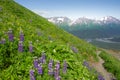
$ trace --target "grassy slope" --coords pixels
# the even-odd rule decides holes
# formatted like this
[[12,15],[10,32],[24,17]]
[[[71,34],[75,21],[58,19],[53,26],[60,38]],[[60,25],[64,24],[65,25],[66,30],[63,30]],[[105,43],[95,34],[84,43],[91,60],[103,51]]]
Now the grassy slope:
[[114,76],[118,79],[116,80],[120,80],[120,61],[111,55],[103,51],[102,51],[100,55],[101,58],[105,61],[104,66],[107,70],[108,71],[114,74]]
[[[1,43],[0,46],[0,73],[0,79],[4,79],[6,80],[10,79],[12,80],[16,79],[18,80],[18,78],[21,80],[21,79],[25,79],[25,80],[29,78],[29,71],[32,65],[32,69],[33,67],[33,57],[35,56],[39,57],[41,56],[41,52],[44,51],[46,52],[47,62],[51,58],[55,60],[55,61],[59,60],[62,65],[62,62],[65,58],[68,64],[69,64],[68,69],[67,75],[64,75],[61,73],[63,79],[83,79],[81,78],[90,79],[88,78],[92,79],[93,77],[91,73],[84,67],[82,65],[83,58],[88,59],[89,61],[89,57],[93,56],[94,59],[98,59],[96,57],[95,51],[96,53],[96,48],[93,46],[81,40],[70,34],[69,34],[61,29],[60,29],[45,19],[39,16],[25,8],[19,5],[11,0],[0,0],[0,8],[2,8],[0,11],[0,38],[5,38],[6,40],[6,44],[2,45]],[[17,49],[18,47],[19,35],[19,31],[22,29],[25,35],[24,47],[24,51],[23,53],[19,53]],[[8,36],[5,34],[4,33],[8,31],[9,28],[12,28],[14,33],[15,38],[14,42],[9,42],[8,40]],[[34,53],[32,54],[28,52],[28,48],[29,44],[27,43],[32,40],[34,48]],[[70,48],[70,46],[75,46],[78,50],[78,54],[75,54]],[[45,78],[49,78],[48,74],[47,76],[47,72],[45,69],[44,74],[46,75],[42,77],[43,79],[44,80]],[[36,72],[36,77],[38,78],[40,77]],[[52,38],[52,41],[48,39],[48,37]],[[36,42],[36,40],[39,40],[39,42]],[[46,64],[45,67],[46,68],[47,67]]]

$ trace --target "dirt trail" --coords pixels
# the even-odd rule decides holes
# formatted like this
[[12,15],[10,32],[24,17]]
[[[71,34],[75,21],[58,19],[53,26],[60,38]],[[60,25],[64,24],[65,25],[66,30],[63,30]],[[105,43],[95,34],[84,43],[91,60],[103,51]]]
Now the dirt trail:
[[93,63],[92,61],[91,66],[94,67],[97,71],[97,72],[101,73],[103,76],[105,80],[111,80],[110,74],[111,75],[109,72],[108,73],[102,64],[104,63],[104,60],[99,57],[100,51],[99,52],[98,50],[97,55],[99,59],[99,62],[95,62]]
[[107,50],[105,50],[106,52],[112,55],[119,60],[120,60],[120,51]]

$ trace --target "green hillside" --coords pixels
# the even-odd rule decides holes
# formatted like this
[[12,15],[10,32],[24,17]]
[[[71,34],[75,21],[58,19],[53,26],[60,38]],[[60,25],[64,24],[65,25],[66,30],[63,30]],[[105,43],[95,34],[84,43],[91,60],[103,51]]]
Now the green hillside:
[[[54,71],[54,73],[58,71],[60,72],[57,78],[60,76],[62,80],[95,80],[96,78],[95,74],[84,66],[83,65],[84,60],[89,60],[94,59],[92,60],[97,60],[96,54],[96,47],[92,46],[92,45],[85,42],[59,28],[38,15],[25,8],[15,2],[11,0],[0,0],[0,80],[31,80],[29,79],[34,77],[38,80],[53,80],[55,79],[53,75],[48,75],[48,69],[50,72]],[[49,70],[48,66],[50,62],[51,60],[53,64],[53,65],[51,69]],[[61,67],[57,70],[56,66],[57,66]],[[42,72],[38,71],[42,68]],[[39,64],[36,69],[36,64]],[[34,70],[34,72],[31,71]],[[30,79],[32,80],[34,80],[34,79]]]

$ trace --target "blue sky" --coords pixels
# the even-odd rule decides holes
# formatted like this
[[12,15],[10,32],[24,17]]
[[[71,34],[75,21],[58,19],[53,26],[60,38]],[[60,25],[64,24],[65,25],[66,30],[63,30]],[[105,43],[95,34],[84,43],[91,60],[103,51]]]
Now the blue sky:
[[64,16],[75,19],[76,18],[80,17],[95,18],[101,18],[105,16],[112,16],[120,19],[120,0],[15,0],[15,1],[29,9],[44,17],[49,17],[60,16]]

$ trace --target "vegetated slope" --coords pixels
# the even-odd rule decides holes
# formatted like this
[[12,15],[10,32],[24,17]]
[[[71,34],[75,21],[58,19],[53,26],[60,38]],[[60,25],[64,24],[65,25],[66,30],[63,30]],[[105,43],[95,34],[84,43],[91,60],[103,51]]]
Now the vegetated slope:
[[[81,80],[82,79],[87,80],[89,79],[94,80],[95,78],[94,74],[89,71],[86,67],[82,65],[83,63],[83,59],[87,59],[88,61],[91,57],[95,60],[97,59],[96,54],[96,48],[93,46],[81,40],[57,27],[43,18],[39,16],[27,9],[23,7],[11,0],[0,0],[0,79],[5,80],[28,80],[35,77],[36,79],[47,80],[52,80],[54,79],[53,75],[51,76],[47,73],[50,71],[56,71],[57,76],[54,77],[57,78],[61,77],[62,80],[73,80],[77,79]],[[48,64],[49,66],[50,61],[54,61],[51,63],[53,64],[51,69],[49,70]],[[56,66],[59,66],[58,70],[56,70]],[[57,71],[60,71],[59,75],[57,74],[58,72]],[[40,64],[36,66],[36,64]],[[56,64],[60,63],[59,64],[59,65]],[[66,61],[66,66],[65,64]]]
[[110,54],[109,54],[104,51],[103,51],[100,53],[100,57],[106,62],[103,64],[106,69],[110,72],[114,74],[114,75],[117,79],[118,80],[120,79],[120,70],[119,65],[120,67],[120,61]]

